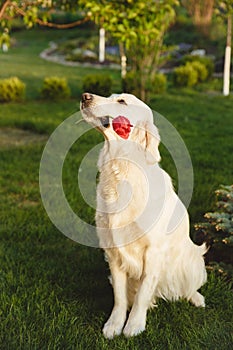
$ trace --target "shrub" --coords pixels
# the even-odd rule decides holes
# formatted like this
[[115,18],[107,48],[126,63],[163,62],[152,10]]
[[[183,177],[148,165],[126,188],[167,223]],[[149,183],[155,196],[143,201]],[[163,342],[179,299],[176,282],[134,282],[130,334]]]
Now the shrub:
[[83,80],[83,89],[84,91],[100,95],[104,96],[108,96],[111,94],[112,86],[112,80],[110,76],[109,75],[95,74],[88,74],[90,75],[86,75]]
[[212,76],[214,72],[214,63],[213,59],[206,57],[202,57],[200,61],[200,63],[204,64],[206,68],[208,73],[207,75],[207,79],[210,79]]
[[198,82],[198,74],[196,70],[194,68],[191,63],[187,62],[184,66],[180,66],[174,69],[174,72],[173,77],[175,85],[179,86],[183,86],[190,87],[194,85]]
[[57,76],[52,76],[50,77],[46,77],[43,82],[43,85],[40,91],[42,98],[47,99],[56,100],[68,98],[70,95],[70,89],[67,82],[66,78],[56,77]]
[[233,276],[233,258],[232,254],[233,240],[233,185],[229,186],[221,186],[216,192],[216,211],[212,212],[206,213],[204,217],[205,217],[206,221],[195,225],[196,235],[197,239],[201,241],[205,240],[211,248],[207,256],[208,260],[212,262],[211,265],[219,268],[220,271],[224,271],[228,274]]
[[207,79],[211,78],[213,74],[214,70],[214,60],[209,57],[203,57],[192,55],[187,55],[183,57],[180,62],[182,63],[180,64],[185,64],[188,62],[198,62],[202,64],[206,67],[207,71]]
[[198,61],[193,61],[191,64],[195,71],[196,69],[198,76],[198,81],[201,82],[205,81],[206,80],[208,76],[208,72],[205,65],[202,63]]
[[149,92],[153,94],[159,94],[165,92],[167,88],[167,78],[164,74],[158,73],[156,73],[151,79],[148,85]]
[[8,102],[19,101],[23,100],[25,93],[25,85],[19,78],[15,77],[11,77],[11,78],[0,80],[0,102]]

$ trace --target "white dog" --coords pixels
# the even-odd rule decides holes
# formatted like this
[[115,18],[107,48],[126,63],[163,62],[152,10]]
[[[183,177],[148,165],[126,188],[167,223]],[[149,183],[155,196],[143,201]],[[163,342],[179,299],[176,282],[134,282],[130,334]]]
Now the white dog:
[[[98,164],[100,174],[97,192],[96,224],[100,245],[105,251],[111,273],[111,281],[114,293],[114,306],[111,314],[103,329],[104,337],[111,338],[123,332],[126,337],[134,336],[145,330],[147,309],[155,304],[157,296],[169,300],[176,300],[181,297],[189,300],[196,306],[205,307],[204,297],[197,291],[206,281],[206,272],[203,256],[206,251],[206,245],[198,246],[193,243],[189,236],[189,218],[185,208],[174,191],[170,178],[159,166],[160,156],[158,148],[160,139],[158,131],[153,122],[153,114],[149,107],[133,95],[126,94],[116,95],[106,98],[87,93],[82,94],[81,109],[83,118],[102,133],[105,138],[104,146],[100,154]],[[130,307],[130,312],[127,320],[127,311]]]

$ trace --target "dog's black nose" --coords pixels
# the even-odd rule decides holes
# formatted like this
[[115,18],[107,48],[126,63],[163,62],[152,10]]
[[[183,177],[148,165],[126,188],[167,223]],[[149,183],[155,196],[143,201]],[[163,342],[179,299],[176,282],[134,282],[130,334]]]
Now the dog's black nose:
[[82,102],[91,101],[93,99],[93,95],[87,92],[86,92],[82,94]]

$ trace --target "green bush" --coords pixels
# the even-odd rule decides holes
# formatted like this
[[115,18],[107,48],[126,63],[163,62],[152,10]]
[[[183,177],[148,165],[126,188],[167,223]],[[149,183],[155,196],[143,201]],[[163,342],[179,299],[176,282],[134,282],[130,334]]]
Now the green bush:
[[222,186],[215,192],[217,201],[216,202],[216,212],[210,212],[205,214],[205,222],[199,223],[195,225],[196,235],[197,240],[201,243],[201,241],[206,241],[210,248],[210,249],[207,255],[208,260],[212,262],[211,265],[223,271],[228,275],[231,275],[233,278],[233,257],[232,253],[233,243],[233,185],[229,186]]
[[198,77],[198,81],[201,82],[205,81],[206,80],[208,76],[208,72],[205,65],[202,63],[198,61],[193,61],[191,64],[193,68],[197,71]]
[[187,62],[184,66],[180,66],[174,69],[173,80],[174,78],[174,84],[178,86],[181,86],[190,87],[194,85],[198,82],[198,73],[191,63]]
[[185,64],[188,62],[198,62],[202,64],[206,67],[207,71],[207,79],[211,78],[213,74],[214,70],[214,60],[209,57],[203,57],[192,55],[187,55],[183,57],[180,62],[181,64]]
[[104,96],[108,96],[111,94],[112,90],[112,80],[110,76],[109,75],[97,74],[89,74],[84,77],[82,86],[84,91]]
[[66,78],[56,77],[57,76],[53,76],[49,77],[46,77],[43,82],[43,85],[40,91],[41,97],[45,99],[57,100],[62,99],[68,98],[70,95],[70,89],[67,82]]
[[15,77],[11,77],[11,78],[0,80],[0,102],[8,102],[19,101],[23,100],[25,93],[25,85],[19,78]]
[[156,73],[151,79],[148,85],[148,89],[150,93],[154,94],[158,94],[163,93],[166,91],[167,87],[167,78],[164,74],[160,73]]
[[[200,82],[207,81],[209,72],[208,74],[207,66],[199,60],[190,60],[185,63],[185,65],[180,66],[174,69],[174,81],[175,85],[182,86],[192,86]],[[187,56],[190,57],[198,57],[196,56]]]

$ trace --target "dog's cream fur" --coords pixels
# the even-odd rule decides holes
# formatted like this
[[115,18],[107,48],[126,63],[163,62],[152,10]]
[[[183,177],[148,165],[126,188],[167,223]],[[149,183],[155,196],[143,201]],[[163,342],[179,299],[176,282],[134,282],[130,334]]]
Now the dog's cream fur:
[[[189,236],[189,221],[187,211],[175,193],[169,176],[159,166],[160,156],[158,148],[159,144],[159,133],[153,122],[153,114],[149,107],[132,95],[126,94],[114,95],[109,98],[84,94],[82,100],[81,109],[84,119],[103,133],[105,137],[105,143],[100,155],[98,163],[100,174],[97,190],[97,202],[96,219],[97,231],[101,247],[105,250],[111,273],[111,281],[114,293],[114,306],[109,319],[104,326],[103,332],[106,338],[111,338],[123,332],[126,337],[137,335],[145,329],[147,309],[155,304],[157,296],[169,300],[176,300],[181,297],[189,300],[196,306],[205,307],[204,297],[197,291],[206,281],[206,272],[203,256],[206,251],[205,245],[198,246],[193,243]],[[123,139],[113,131],[111,119],[108,127],[101,125],[101,118],[107,115],[114,118],[120,115],[128,118],[133,126],[128,139]],[[128,308],[130,308],[129,316],[126,322]]]

